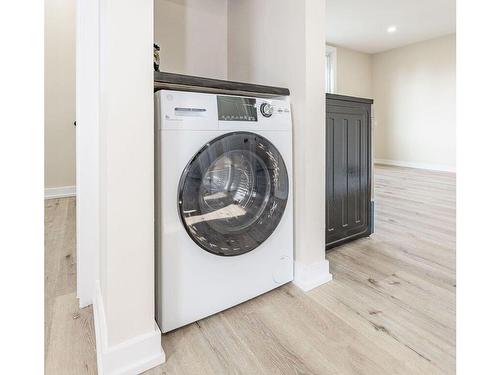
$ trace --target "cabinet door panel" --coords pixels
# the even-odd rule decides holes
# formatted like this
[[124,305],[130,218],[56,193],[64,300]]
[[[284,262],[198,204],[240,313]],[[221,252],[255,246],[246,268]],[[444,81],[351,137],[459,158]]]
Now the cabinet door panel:
[[348,212],[349,218],[348,223],[349,229],[364,228],[367,223],[367,158],[366,135],[366,126],[363,119],[358,116],[353,116],[349,119],[348,132],[348,138],[347,142],[348,156],[347,187],[346,191],[349,208]]
[[335,222],[334,224],[335,214],[333,200],[334,194],[335,192],[333,183],[334,181],[333,177],[334,163],[333,151],[334,123],[334,119],[333,114],[327,112],[326,121],[326,173],[325,177],[326,187],[326,202],[325,206],[326,212],[326,228],[327,244],[335,229]]
[[327,106],[326,125],[326,241],[327,246],[367,231],[369,222],[369,153],[369,123],[368,112],[362,108]]

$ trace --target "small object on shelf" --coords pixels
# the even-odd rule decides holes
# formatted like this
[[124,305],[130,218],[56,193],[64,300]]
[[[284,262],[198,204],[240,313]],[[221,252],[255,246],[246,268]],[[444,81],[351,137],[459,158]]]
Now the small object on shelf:
[[153,45],[154,49],[153,54],[154,66],[154,70],[156,71],[160,71],[159,66],[160,68],[160,47],[158,44],[154,43]]

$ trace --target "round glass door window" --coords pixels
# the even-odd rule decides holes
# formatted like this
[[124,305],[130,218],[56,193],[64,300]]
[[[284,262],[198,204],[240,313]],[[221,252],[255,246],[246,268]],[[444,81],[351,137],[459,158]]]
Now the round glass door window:
[[208,252],[223,256],[232,256],[244,254],[256,248],[268,238],[279,224],[287,203],[289,188],[288,176],[285,164],[279,152],[273,144],[262,136],[248,132],[234,132],[216,138],[199,150],[186,167],[180,181],[178,203],[180,217],[187,232],[196,244]]

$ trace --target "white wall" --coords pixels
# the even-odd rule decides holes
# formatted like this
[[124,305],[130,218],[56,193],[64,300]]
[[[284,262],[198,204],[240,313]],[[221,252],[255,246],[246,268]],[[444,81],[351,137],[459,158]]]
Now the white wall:
[[[101,218],[105,226],[104,246],[101,250],[105,255],[105,261],[100,266],[100,279],[105,310],[108,320],[108,338],[111,344],[117,344],[129,338],[151,330],[154,324],[153,265],[154,246],[153,241],[153,191],[154,187],[153,160],[153,78],[151,65],[152,37],[152,9],[149,15],[148,2],[152,7],[152,1],[138,0],[105,0],[101,33],[101,91],[100,122],[103,151],[100,164],[103,171],[100,194],[104,209]],[[119,57],[120,63],[115,63]]]
[[324,195],[325,141],[324,118],[325,109],[324,86],[325,0],[298,0],[294,1],[282,0],[230,0],[228,4],[228,79],[270,85],[288,87],[291,92],[291,98],[294,138],[294,190],[295,254],[296,261],[295,282],[306,290],[309,286],[327,281],[331,278],[325,258],[324,213]]
[[101,374],[139,373],[164,361],[164,356],[161,346],[161,335],[154,320],[154,155],[152,50],[153,40],[153,0],[100,0],[100,29],[99,74],[100,78],[99,111],[99,192],[100,210],[99,214],[100,232],[99,279],[94,302],[94,314],[96,329],[98,363]]
[[411,166],[434,169],[455,170],[455,34],[422,42],[373,55],[373,74],[375,130],[374,134],[375,148],[375,158],[387,162],[394,162]]
[[45,188],[51,188],[75,185],[75,129],[73,125],[75,118],[75,1],[69,0],[45,0],[45,72],[44,76],[45,104]]
[[[296,0],[292,6],[288,6],[286,1],[269,1],[229,0],[228,8],[228,79],[239,80],[256,83],[289,87],[293,95],[297,96],[303,93],[305,82],[305,44],[304,3]],[[295,22],[299,22],[295,27],[291,27]]]
[[154,23],[154,39],[160,46],[160,67],[161,71],[217,78],[222,79],[227,78],[227,14],[228,0],[155,0]]
[[341,47],[336,47],[337,57],[337,82],[336,93],[338,94],[359,97],[372,98],[373,94],[372,83],[372,55]]

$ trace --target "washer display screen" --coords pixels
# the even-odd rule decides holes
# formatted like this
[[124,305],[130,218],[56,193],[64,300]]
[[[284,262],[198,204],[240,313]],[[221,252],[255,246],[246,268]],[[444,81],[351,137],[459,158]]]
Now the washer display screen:
[[281,155],[271,142],[259,135],[248,132],[235,132],[218,137],[205,146],[197,153],[186,167],[179,183],[179,214],[186,230],[192,239],[203,249],[214,254],[226,256],[240,255],[255,249],[268,238],[279,224],[287,203],[289,187],[287,170]]
[[256,99],[252,98],[247,98],[227,96],[217,96],[218,118],[221,121],[257,121],[257,114]]

